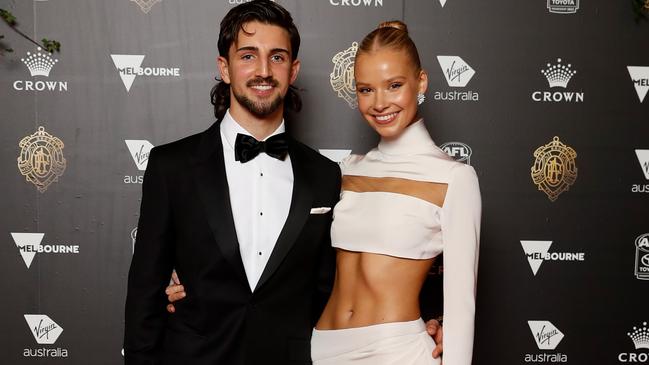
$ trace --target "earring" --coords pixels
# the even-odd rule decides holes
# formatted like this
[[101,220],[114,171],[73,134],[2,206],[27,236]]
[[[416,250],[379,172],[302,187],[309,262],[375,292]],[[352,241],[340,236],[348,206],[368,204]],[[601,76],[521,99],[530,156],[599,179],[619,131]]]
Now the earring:
[[425,95],[423,93],[419,93],[417,96],[418,105],[421,105],[425,100]]

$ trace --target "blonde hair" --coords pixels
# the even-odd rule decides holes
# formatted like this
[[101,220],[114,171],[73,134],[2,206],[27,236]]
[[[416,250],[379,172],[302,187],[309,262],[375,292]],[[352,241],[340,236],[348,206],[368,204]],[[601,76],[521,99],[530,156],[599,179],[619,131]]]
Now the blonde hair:
[[411,38],[409,37],[407,25],[401,21],[395,20],[380,23],[378,27],[367,35],[361,42],[357,52],[357,56],[366,53],[374,52],[380,49],[387,48],[398,50],[404,50],[412,62],[415,67],[415,72],[421,71],[421,64],[417,49]]

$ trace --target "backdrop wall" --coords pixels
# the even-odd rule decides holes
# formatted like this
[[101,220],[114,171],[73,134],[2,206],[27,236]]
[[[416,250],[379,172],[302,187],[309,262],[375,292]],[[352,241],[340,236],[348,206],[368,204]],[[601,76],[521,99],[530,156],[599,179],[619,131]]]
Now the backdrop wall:
[[[421,112],[434,139],[455,157],[473,165],[479,175],[483,200],[483,217],[474,364],[564,363],[587,364],[649,363],[649,139],[649,101],[644,100],[649,88],[649,22],[635,24],[630,1],[579,0],[483,1],[453,0],[280,0],[294,16],[302,35],[302,69],[297,85],[303,89],[304,111],[289,116],[290,130],[299,139],[335,159],[350,153],[363,153],[377,144],[377,138],[354,108],[351,67],[356,43],[382,20],[399,19],[407,22],[431,82]],[[15,51],[0,56],[1,135],[0,287],[1,300],[0,362],[8,364],[118,364],[122,362],[123,312],[127,276],[138,217],[142,177],[150,148],[206,129],[214,121],[209,95],[216,73],[218,25],[225,13],[240,0],[64,0],[18,1],[0,0],[0,6],[18,16],[19,27],[35,39],[50,38],[62,42],[62,52],[49,56],[0,23],[0,33]],[[431,313],[439,312],[439,270],[435,268],[423,299]]]

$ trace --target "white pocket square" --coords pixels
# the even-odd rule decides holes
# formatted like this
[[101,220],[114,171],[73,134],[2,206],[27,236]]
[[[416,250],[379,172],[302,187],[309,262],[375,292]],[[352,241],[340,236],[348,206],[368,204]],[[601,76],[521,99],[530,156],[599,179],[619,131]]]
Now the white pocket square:
[[310,213],[311,214],[324,214],[330,211],[332,209],[329,207],[319,207],[315,208],[311,208]]

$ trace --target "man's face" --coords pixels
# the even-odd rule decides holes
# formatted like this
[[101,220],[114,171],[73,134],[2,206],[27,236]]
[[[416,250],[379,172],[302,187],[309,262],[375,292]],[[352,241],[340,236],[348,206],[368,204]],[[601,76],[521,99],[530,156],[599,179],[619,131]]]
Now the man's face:
[[290,85],[295,81],[299,68],[299,61],[291,59],[291,47],[289,33],[284,29],[278,26],[266,24],[254,21],[244,24],[238,35],[238,40],[231,45],[227,59],[223,57],[218,57],[218,63],[223,81],[230,84],[232,96],[230,109],[236,113],[248,113],[257,118],[275,118],[283,114],[283,101]]

